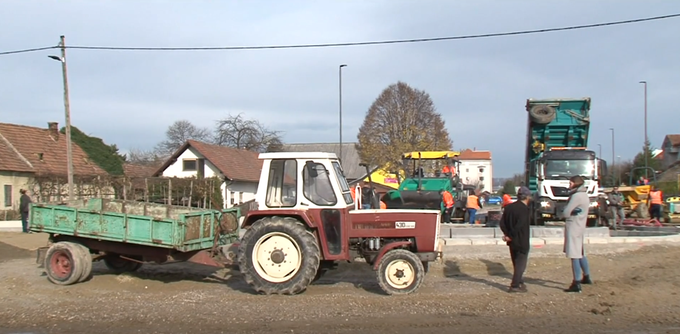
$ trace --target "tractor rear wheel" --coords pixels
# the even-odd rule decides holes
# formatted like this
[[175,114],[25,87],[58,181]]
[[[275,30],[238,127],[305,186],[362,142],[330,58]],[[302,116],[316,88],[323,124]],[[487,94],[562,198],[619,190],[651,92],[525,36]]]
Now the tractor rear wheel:
[[401,295],[413,293],[420,287],[423,282],[426,272],[422,262],[412,251],[401,249],[395,249],[387,252],[380,261],[377,272],[377,277],[379,285],[384,292],[390,295]]
[[257,221],[247,230],[242,239],[239,248],[239,268],[246,282],[259,293],[292,295],[304,292],[318,274],[321,260],[320,249],[316,238],[312,232],[308,230],[304,224],[295,218],[287,217],[272,216],[263,218]]

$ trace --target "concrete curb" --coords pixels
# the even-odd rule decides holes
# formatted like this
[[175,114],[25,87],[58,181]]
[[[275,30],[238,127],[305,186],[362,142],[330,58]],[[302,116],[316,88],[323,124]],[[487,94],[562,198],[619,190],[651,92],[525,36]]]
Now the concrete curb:
[[[634,243],[653,243],[676,242],[680,242],[680,235],[674,235],[670,236],[638,237],[585,237],[585,244],[616,244],[625,243],[629,244]],[[444,238],[442,239],[444,246],[465,246],[496,245],[507,246],[505,242],[499,238]],[[561,245],[565,242],[563,238],[531,238],[530,240],[531,246],[554,245]]]
[[22,230],[22,225],[20,220],[16,220],[18,221],[0,221],[0,232],[21,232]]

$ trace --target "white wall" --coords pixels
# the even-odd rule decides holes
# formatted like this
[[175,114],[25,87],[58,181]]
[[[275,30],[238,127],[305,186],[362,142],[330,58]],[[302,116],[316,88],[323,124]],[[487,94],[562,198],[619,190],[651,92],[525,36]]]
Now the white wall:
[[[195,160],[200,158],[203,159],[205,158],[193,149],[190,147],[182,153],[177,159],[174,163],[167,167],[163,172],[161,176],[166,177],[174,177],[183,178],[188,177],[197,176],[197,171],[183,171],[183,160]],[[204,160],[205,166],[204,173],[204,177],[208,178],[221,174],[218,170],[213,164],[206,160]]]
[[[491,160],[461,160],[460,170],[459,172],[463,183],[470,184],[479,182],[484,185],[484,190],[493,191],[493,172]],[[479,172],[481,168],[482,172]]]
[[221,188],[223,192],[224,204],[224,208],[229,208],[251,200],[255,199],[255,195],[257,191],[258,186],[258,182],[250,182],[234,181],[232,183],[227,182],[223,184]]
[[[16,172],[6,172],[2,171],[0,174],[0,210],[18,210],[20,194],[20,189],[29,189],[33,174]],[[9,196],[11,202],[10,206],[5,206],[5,196]],[[35,199],[33,193],[29,191],[29,194],[35,202]],[[5,189],[8,186],[10,193],[5,194]]]

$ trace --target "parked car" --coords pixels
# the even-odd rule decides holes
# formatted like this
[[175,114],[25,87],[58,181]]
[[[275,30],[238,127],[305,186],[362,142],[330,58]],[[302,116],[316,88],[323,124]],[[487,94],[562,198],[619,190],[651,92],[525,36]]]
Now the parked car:
[[493,205],[500,205],[502,201],[502,198],[498,196],[490,196],[488,199],[488,204]]

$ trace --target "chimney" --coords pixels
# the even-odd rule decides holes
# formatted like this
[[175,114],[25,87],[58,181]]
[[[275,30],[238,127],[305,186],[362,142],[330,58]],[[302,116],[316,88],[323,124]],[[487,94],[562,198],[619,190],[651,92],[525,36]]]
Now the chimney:
[[56,141],[58,141],[59,137],[59,132],[58,123],[56,122],[48,122],[48,129],[51,137]]

